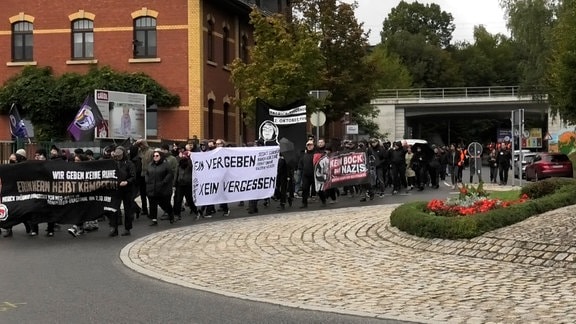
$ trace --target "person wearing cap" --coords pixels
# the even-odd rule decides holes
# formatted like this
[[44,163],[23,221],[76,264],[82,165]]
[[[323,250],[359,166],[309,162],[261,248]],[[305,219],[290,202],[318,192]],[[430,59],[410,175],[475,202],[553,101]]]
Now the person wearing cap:
[[302,204],[299,208],[308,208],[308,199],[310,196],[311,190],[311,186],[315,186],[314,175],[314,167],[313,158],[315,151],[315,146],[313,140],[308,140],[306,143],[306,148],[304,154],[300,157],[298,168],[301,172],[302,190]]

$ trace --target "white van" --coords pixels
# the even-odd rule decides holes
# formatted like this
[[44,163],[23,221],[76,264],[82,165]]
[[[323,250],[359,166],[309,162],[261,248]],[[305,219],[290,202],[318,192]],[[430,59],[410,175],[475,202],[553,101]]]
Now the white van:
[[418,143],[419,144],[427,144],[429,143],[425,140],[419,139],[405,139],[401,140],[402,143],[406,142],[406,144],[411,146]]

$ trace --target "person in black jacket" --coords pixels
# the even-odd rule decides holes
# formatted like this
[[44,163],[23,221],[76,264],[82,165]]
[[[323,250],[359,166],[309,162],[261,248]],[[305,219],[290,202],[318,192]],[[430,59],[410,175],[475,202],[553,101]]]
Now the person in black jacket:
[[401,186],[407,188],[406,171],[406,162],[405,157],[406,153],[401,142],[395,142],[391,151],[390,152],[390,163],[391,167],[390,172],[392,173],[393,183],[393,194],[397,194],[400,190]]
[[510,150],[507,146],[503,144],[500,149],[497,156],[497,164],[499,169],[499,173],[500,185],[506,185],[508,180],[508,176],[509,170],[511,166],[512,156]]
[[[130,232],[132,228],[133,218],[133,212],[132,212],[134,197],[134,186],[136,182],[136,171],[134,165],[127,157],[127,153],[125,148],[121,146],[118,146],[113,153],[113,159],[116,161],[118,170],[117,178],[118,184],[118,194],[124,209],[124,222],[123,222],[125,230],[121,235],[123,236],[127,236],[131,234]],[[110,236],[113,237],[118,235],[118,226],[121,215],[120,209],[112,215],[110,220],[111,226]]]
[[185,197],[192,214],[193,214],[197,220],[200,217],[199,212],[193,201],[192,194],[192,163],[188,151],[183,151],[178,158],[178,165],[175,176],[175,185],[174,204],[173,208],[176,219],[181,220],[181,215],[183,199]]
[[171,224],[174,223],[174,213],[171,203],[173,180],[174,175],[173,175],[172,170],[166,161],[161,151],[157,150],[152,154],[153,159],[145,170],[146,192],[150,204],[149,217],[152,221],[151,226],[157,226],[158,224],[157,220],[158,206],[168,213],[169,219]]
[[315,146],[313,141],[308,140],[306,144],[306,149],[304,153],[300,159],[298,168],[301,172],[302,190],[302,204],[299,208],[308,208],[308,199],[310,195],[311,186],[315,186],[314,175],[314,169],[313,158],[315,151]]

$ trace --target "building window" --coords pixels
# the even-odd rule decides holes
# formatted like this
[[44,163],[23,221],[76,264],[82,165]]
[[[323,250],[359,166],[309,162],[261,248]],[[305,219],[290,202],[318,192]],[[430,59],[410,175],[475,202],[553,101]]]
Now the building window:
[[145,16],[134,19],[134,38],[133,42],[134,50],[134,58],[155,58],[157,55],[157,41],[156,18],[148,16]]
[[207,41],[206,46],[207,44],[207,58],[208,60],[213,62],[215,61],[214,56],[214,22],[211,20],[208,21]]
[[90,59],[94,58],[94,40],[93,25],[93,21],[86,19],[80,19],[72,22],[72,59]]
[[244,35],[241,37],[239,53],[241,61],[246,63],[248,60],[248,39],[246,35]]
[[229,42],[230,32],[228,27],[224,27],[223,32],[223,65],[228,65],[230,62],[230,53]]
[[214,107],[215,103],[214,100],[209,100],[208,103],[208,138],[213,138],[214,136]]
[[33,61],[33,24],[24,20],[19,22],[13,23],[12,28],[12,60],[16,62],[28,62]]
[[229,103],[225,103],[223,107],[223,124],[224,130],[223,137],[225,140],[229,140],[229,113],[230,105]]

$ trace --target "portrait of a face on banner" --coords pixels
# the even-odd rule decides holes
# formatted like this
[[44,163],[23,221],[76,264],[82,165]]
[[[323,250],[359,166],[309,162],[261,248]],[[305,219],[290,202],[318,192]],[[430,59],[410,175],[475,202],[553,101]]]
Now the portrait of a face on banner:
[[259,137],[259,142],[263,143],[264,146],[277,145],[279,144],[278,139],[280,135],[278,126],[274,122],[270,120],[266,120],[260,124],[258,133]]

